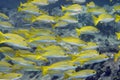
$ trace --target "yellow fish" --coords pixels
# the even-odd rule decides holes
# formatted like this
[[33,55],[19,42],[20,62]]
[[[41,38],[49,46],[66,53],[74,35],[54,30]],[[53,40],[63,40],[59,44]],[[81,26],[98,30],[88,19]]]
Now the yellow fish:
[[2,13],[0,13],[0,18],[5,20],[9,20],[9,18],[6,14]]
[[44,6],[49,5],[49,4],[48,0],[34,0],[30,2],[33,4],[39,6]]
[[62,11],[75,12],[81,12],[82,10],[82,6],[78,4],[74,4],[70,5],[66,7],[62,6]]
[[49,16],[49,15],[44,14],[42,15],[41,15],[37,17],[32,19],[33,24],[34,22],[38,22],[43,23],[41,22],[46,23],[55,23],[56,22],[54,17],[53,16]]
[[63,74],[64,71],[69,70],[76,70],[74,69],[78,66],[76,66],[70,61],[59,61],[61,62],[57,62],[52,64],[48,66],[42,66],[41,68],[43,72],[42,73],[43,75],[50,74]]
[[91,69],[84,69],[86,70],[81,70],[77,72],[76,72],[73,70],[69,70],[64,73],[65,74],[64,77],[65,80],[75,80],[84,79],[88,77],[93,76],[96,74],[96,71]]
[[20,73],[0,73],[0,79],[5,80],[15,80],[20,79],[23,75]]
[[94,16],[93,15],[93,20],[95,27],[99,22],[103,23],[107,23],[113,21],[114,21],[114,17],[112,15],[108,14],[100,14],[98,17]]
[[78,35],[85,34],[97,33],[100,32],[96,27],[92,26],[84,26],[79,29],[77,28],[76,27],[76,31]]
[[85,46],[86,44],[86,42],[76,37],[68,36],[66,37],[58,37],[58,40],[62,43],[67,43],[71,45],[80,46]]

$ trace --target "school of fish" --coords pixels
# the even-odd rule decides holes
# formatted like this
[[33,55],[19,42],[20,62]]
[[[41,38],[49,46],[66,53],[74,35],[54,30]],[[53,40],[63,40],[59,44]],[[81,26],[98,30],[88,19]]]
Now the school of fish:
[[[116,62],[120,59],[120,50],[118,53],[114,53],[112,57],[106,54],[102,53],[100,53],[97,49],[100,47],[99,42],[89,41],[85,41],[79,36],[91,34],[92,35],[98,34],[101,32],[97,26],[101,24],[107,24],[112,22],[116,23],[120,23],[120,4],[118,5],[113,6],[113,8],[111,12],[108,11],[104,8],[97,5],[92,1],[83,5],[81,5],[87,1],[85,0],[66,0],[67,3],[71,2],[71,4],[67,5],[61,5],[60,8],[62,14],[57,15],[57,14],[52,15],[49,11],[42,9],[45,7],[51,5],[53,5],[59,1],[60,0],[29,0],[25,3],[20,3],[20,5],[17,10],[19,14],[23,14],[25,16],[21,18],[25,21],[23,22],[29,23],[29,28],[17,28],[9,21],[10,17],[4,13],[0,13],[0,53],[4,56],[0,61],[0,80],[24,80],[21,78],[25,75],[24,72],[39,72],[41,73],[37,74],[35,78],[30,80],[53,80],[51,79],[44,79],[44,77],[48,75],[52,78],[54,76],[59,76],[60,80],[85,80],[87,77],[96,76],[97,70],[84,68],[87,65],[92,65],[96,63],[99,63],[107,61],[112,59],[115,63]],[[93,25],[87,25],[79,26],[79,15],[83,15],[86,14],[90,14],[91,16],[91,20]],[[70,35],[64,35],[58,34],[57,35],[56,30],[60,31],[65,28],[66,29],[70,27],[72,26],[70,25],[78,25],[72,29],[75,31],[74,35],[68,34]],[[118,42],[120,39],[120,31],[116,31],[118,32],[115,32],[115,38]],[[77,67],[83,68],[83,69],[76,71]],[[37,79],[37,76],[40,76],[39,79]],[[76,50],[70,48],[74,48],[74,46],[77,51]],[[34,25],[38,25],[35,28]],[[119,47],[120,44],[116,45]],[[67,31],[66,33],[63,34],[67,34]],[[23,25],[18,25],[21,26]]]

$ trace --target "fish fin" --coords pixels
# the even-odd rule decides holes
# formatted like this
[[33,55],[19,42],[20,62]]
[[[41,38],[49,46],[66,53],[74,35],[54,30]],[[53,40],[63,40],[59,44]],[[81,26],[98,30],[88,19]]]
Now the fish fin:
[[4,60],[8,60],[6,61],[11,60],[11,57],[5,54],[5,56]]
[[58,35],[56,35],[56,41],[59,42],[61,41],[61,37]]
[[6,39],[3,33],[0,31],[0,43],[4,41],[5,39],[6,41]]
[[47,75],[48,71],[48,67],[46,66],[41,66],[42,73],[43,77],[45,75]]
[[117,62],[119,57],[118,53],[114,54],[114,62]]
[[31,22],[34,23],[35,22],[37,17],[36,16],[32,16],[31,18]]
[[77,28],[75,29],[78,36],[80,35],[80,30]]
[[66,9],[66,7],[62,6],[61,6],[63,13]]
[[97,17],[93,16],[92,16],[95,27],[98,23],[99,22]]
[[21,55],[18,53],[15,54],[16,57],[20,57]]
[[66,73],[64,73],[64,80],[68,79],[70,76]]

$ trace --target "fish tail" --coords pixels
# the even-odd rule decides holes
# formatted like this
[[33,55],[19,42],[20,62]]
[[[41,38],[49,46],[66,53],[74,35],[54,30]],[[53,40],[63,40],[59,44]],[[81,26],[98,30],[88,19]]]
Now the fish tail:
[[0,30],[0,42],[3,42],[5,39],[4,35]]
[[62,6],[60,7],[62,7],[62,11],[65,11],[66,9],[66,7]]
[[11,57],[7,55],[6,54],[4,60],[7,60],[5,61],[11,60]]
[[48,72],[47,66],[43,66],[41,67],[42,73],[43,76],[47,74]]
[[118,54],[114,54],[114,62],[117,62],[118,60]]
[[75,29],[78,36],[80,35],[80,30],[77,28]]
[[92,16],[94,23],[95,27],[98,23],[99,22],[97,17],[93,16]]

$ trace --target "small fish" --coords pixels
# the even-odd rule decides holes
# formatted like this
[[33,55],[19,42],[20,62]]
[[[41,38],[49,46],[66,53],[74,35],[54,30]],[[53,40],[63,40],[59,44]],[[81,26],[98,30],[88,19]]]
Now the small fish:
[[16,55],[14,56],[18,57],[22,57],[27,60],[30,60],[34,62],[35,60],[35,62],[38,61],[43,61],[48,62],[47,58],[44,57],[39,54],[22,54],[16,53]]
[[41,15],[37,17],[32,19],[33,24],[34,22],[47,23],[55,23],[56,22],[54,17],[53,16],[49,16],[49,15],[44,14],[42,15]]
[[50,74],[63,74],[64,71],[71,70],[76,70],[74,69],[78,66],[76,66],[70,61],[59,61],[61,62],[57,62],[52,64],[48,66],[42,66],[41,68],[43,72],[42,73],[43,75]]
[[82,6],[78,4],[74,4],[70,5],[66,7],[62,6],[62,11],[73,12],[81,12],[82,10]]
[[117,5],[113,6],[113,12],[119,12],[120,10],[120,5]]
[[78,23],[78,20],[74,17],[70,16],[66,14],[67,15],[62,15],[64,16],[59,17],[59,20],[65,22],[70,23],[68,24]]
[[2,13],[0,13],[0,18],[4,20],[9,20],[9,18],[6,14]]
[[93,76],[97,73],[96,72],[95,70],[88,69],[84,69],[86,70],[81,70],[77,72],[76,72],[73,70],[69,70],[64,73],[65,74],[64,77],[65,80],[75,80],[84,79],[88,77]]
[[12,65],[9,63],[5,61],[0,61],[0,72],[11,72],[12,70]]
[[6,21],[0,21],[0,29],[4,31],[5,30],[10,30],[14,28],[14,26],[10,23]]
[[95,50],[84,50],[86,51],[82,51],[76,54],[72,54],[74,55],[71,54],[72,58],[73,60],[78,58],[83,59],[87,58],[85,59],[90,58],[97,56],[99,56],[99,52]]
[[87,12],[93,14],[91,15],[96,15],[105,14],[107,11],[103,8],[99,7],[96,7],[92,8],[87,8]]
[[68,1],[72,1],[74,3],[81,4],[86,2],[86,0],[65,0]]
[[37,6],[30,3],[29,4],[27,3],[22,4],[22,2],[18,8],[18,12],[26,13],[27,14],[40,15],[40,11],[38,7]]
[[49,5],[49,1],[47,0],[34,0],[29,3],[31,3],[38,6],[45,6]]
[[85,5],[89,8],[93,8],[96,7],[95,3],[92,1],[88,3]]
[[16,80],[22,77],[23,75],[20,73],[0,73],[0,79],[5,80]]
[[93,20],[95,27],[99,22],[103,23],[107,23],[113,21],[114,21],[114,17],[112,15],[108,14],[101,14],[97,17],[93,16]]
[[85,34],[97,33],[100,32],[96,27],[92,26],[84,26],[79,29],[77,28],[76,27],[76,31],[78,35]]
[[11,57],[7,55],[6,54],[4,60],[11,60],[14,64],[18,64],[19,65],[32,67],[36,66],[36,63],[31,61],[26,60],[20,57]]
[[118,53],[114,54],[114,62],[117,62],[120,57],[120,50]]
[[45,43],[46,42],[51,43],[55,43],[56,41],[56,37],[54,36],[39,36],[31,38],[28,40],[30,43],[36,42]]
[[71,45],[80,46],[85,46],[86,44],[86,42],[76,37],[68,36],[66,37],[58,37],[58,39],[60,42],[67,43]]
[[85,65],[96,63],[102,62],[108,60],[110,58],[108,56],[104,54],[100,54],[100,55],[88,58],[83,59],[79,58],[79,57],[74,60],[75,65],[76,64],[79,64],[81,67]]
[[86,42],[88,43],[84,46],[79,47],[83,50],[93,50],[98,48],[99,46],[97,43],[93,42]]

